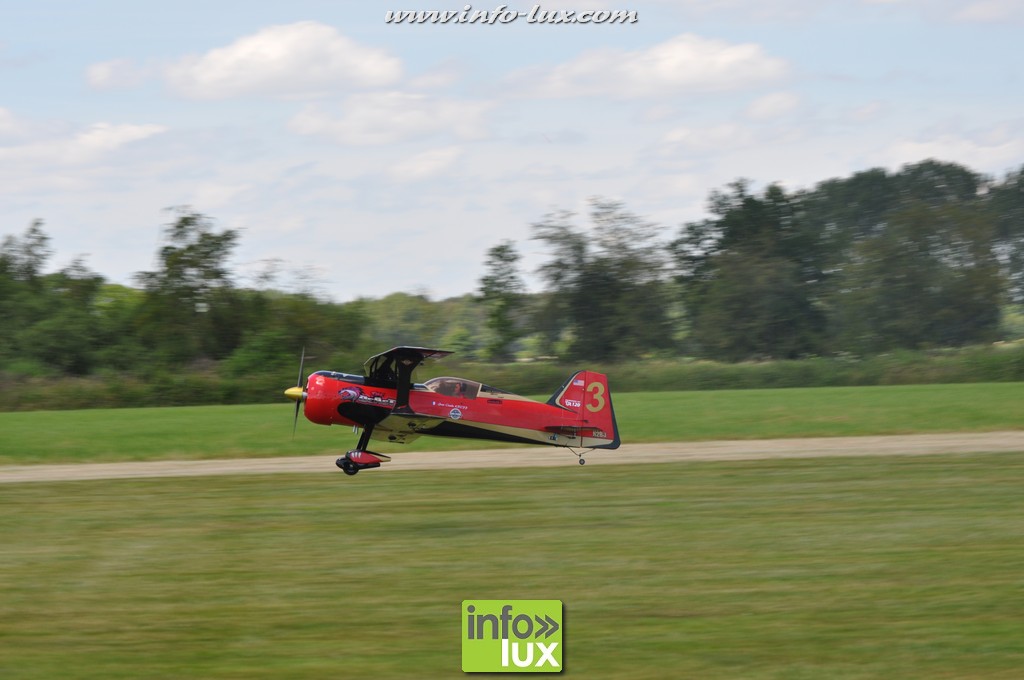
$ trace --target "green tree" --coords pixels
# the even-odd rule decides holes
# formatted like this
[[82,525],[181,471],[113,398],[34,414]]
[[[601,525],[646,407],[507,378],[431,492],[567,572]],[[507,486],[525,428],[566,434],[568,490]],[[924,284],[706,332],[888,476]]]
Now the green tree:
[[1000,320],[1001,293],[1004,282],[993,246],[994,220],[985,208],[950,204],[930,205],[922,200],[890,215],[884,231],[859,243],[851,260],[837,278],[834,301],[836,330],[841,346],[861,354],[896,349],[961,345],[993,339]]
[[48,277],[47,285],[51,293],[52,311],[48,318],[30,329],[35,336],[29,344],[37,358],[67,373],[82,375],[89,373],[95,368],[98,349],[102,339],[102,320],[96,309],[97,297],[104,283],[103,277],[86,267],[82,258],[77,258],[67,267]]
[[41,220],[34,220],[20,237],[7,235],[0,244],[0,318],[4,319],[0,326],[0,361],[6,364],[18,360],[26,360],[31,357],[26,351],[32,339],[25,335],[28,329],[46,319],[51,310],[49,292],[45,289],[43,270],[52,252]]
[[101,321],[95,306],[97,294],[104,282],[102,277],[89,270],[79,258],[57,273],[43,274],[41,270],[47,256],[41,256],[37,247],[49,240],[38,228],[38,222],[33,229],[35,236],[33,249],[35,253],[21,259],[15,270],[20,278],[10,281],[16,294],[12,297],[3,296],[3,306],[10,309],[4,334],[5,355],[10,359],[17,359],[45,373],[87,374],[94,368],[101,331]]
[[52,255],[52,249],[49,244],[51,239],[43,230],[43,221],[37,219],[30,224],[21,238],[6,236],[0,248],[0,270],[13,279],[33,284],[37,283],[42,275],[45,264]]
[[433,302],[424,294],[411,294],[397,291],[380,299],[364,301],[369,324],[368,335],[373,338],[381,345],[387,345],[381,351],[390,347],[405,345],[434,346],[439,342],[445,331],[448,322],[444,315],[438,313],[437,303]]
[[692,338],[706,356],[727,361],[739,361],[748,359],[797,358],[815,352],[821,346],[824,323],[823,315],[808,296],[796,263],[780,257],[764,256],[748,250],[724,251],[715,257],[715,275],[703,288],[699,304],[695,305],[692,321]]
[[1003,181],[993,185],[985,198],[995,217],[995,248],[1007,282],[1009,298],[1017,305],[1024,304],[1024,166],[1008,174]]
[[489,332],[489,341],[485,349],[486,353],[492,361],[507,361],[512,358],[512,346],[523,334],[519,319],[525,287],[519,274],[517,266],[520,256],[513,243],[507,241],[489,249],[485,263],[486,273],[481,279],[479,290],[480,298],[487,311],[486,327]]
[[847,178],[834,178],[820,182],[814,188],[797,194],[797,199],[808,222],[826,237],[840,259],[847,254],[842,250],[862,239],[874,236],[884,229],[892,212],[903,208],[912,203],[923,203],[932,207],[974,203],[986,185],[985,179],[980,175],[958,164],[927,160],[918,163],[906,165],[894,174],[882,168],[875,168],[855,173]]
[[539,270],[549,289],[538,311],[538,326],[546,337],[545,348],[553,348],[560,337],[566,340],[570,357],[589,360],[609,360],[640,356],[673,348],[674,332],[668,311],[671,307],[666,280],[667,252],[661,238],[662,228],[626,210],[621,202],[595,198],[590,201],[591,231],[580,230],[573,223],[576,215],[565,211],[550,214],[533,226],[533,238],[544,242],[550,247],[549,259]]
[[826,273],[822,241],[805,219],[799,200],[776,185],[769,186],[760,197],[750,193],[748,182],[740,180],[729,185],[728,191],[714,191],[710,199],[711,219],[685,225],[671,246],[691,325],[691,338],[697,352],[715,358],[734,361],[750,358],[793,358],[821,352],[826,324],[821,301]]
[[155,271],[137,273],[137,279],[145,291],[145,300],[141,306],[137,329],[145,344],[157,352],[158,358],[174,363],[203,358],[218,359],[226,356],[239,344],[241,332],[236,315],[237,308],[228,260],[237,243],[238,233],[232,230],[215,232],[210,218],[185,207],[174,208],[178,218],[164,229],[166,243],[158,252],[159,268]]
[[96,343],[95,367],[117,371],[143,371],[150,359],[149,353],[143,345],[136,330],[139,311],[145,297],[143,292],[135,288],[113,283],[103,283],[96,293],[91,312],[96,317],[98,325],[98,337]]
[[719,358],[786,357],[842,351],[858,352],[981,341],[993,335],[1006,278],[1024,270],[1019,219],[1002,217],[1024,207],[1013,176],[994,188],[984,177],[960,165],[928,160],[905,166],[895,173],[873,169],[819,183],[813,189],[789,193],[771,185],[761,196],[751,194],[748,182],[738,181],[710,196],[711,219],[687,225],[672,246],[698,350]]

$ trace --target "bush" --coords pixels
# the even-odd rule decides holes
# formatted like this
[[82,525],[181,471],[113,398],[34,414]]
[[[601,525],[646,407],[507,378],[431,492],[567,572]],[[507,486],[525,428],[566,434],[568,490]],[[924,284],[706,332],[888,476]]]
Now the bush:
[[[464,376],[517,394],[549,396],[574,372],[584,367],[608,374],[611,387],[615,392],[779,388],[1024,381],[1024,343],[992,346],[928,352],[898,352],[862,358],[848,356],[734,364],[693,360],[650,360],[616,364],[570,365],[554,362],[492,364],[447,360],[426,365],[418,371],[417,381],[440,375]],[[145,375],[108,372],[88,377],[48,377],[39,365],[25,365],[16,373],[9,370],[0,375],[5,387],[0,394],[0,410],[73,409],[86,408],[258,403],[272,403],[283,400],[282,390],[294,384],[296,366],[233,375],[234,371],[150,369]],[[350,364],[336,366],[307,361],[304,373],[330,367],[351,372],[357,368]]]

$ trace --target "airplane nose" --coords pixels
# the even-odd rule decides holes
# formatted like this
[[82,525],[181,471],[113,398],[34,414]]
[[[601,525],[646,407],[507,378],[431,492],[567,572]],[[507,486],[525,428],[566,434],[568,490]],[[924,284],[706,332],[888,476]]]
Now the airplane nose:
[[288,388],[284,392],[285,396],[297,402],[304,401],[308,394],[300,387],[296,386]]

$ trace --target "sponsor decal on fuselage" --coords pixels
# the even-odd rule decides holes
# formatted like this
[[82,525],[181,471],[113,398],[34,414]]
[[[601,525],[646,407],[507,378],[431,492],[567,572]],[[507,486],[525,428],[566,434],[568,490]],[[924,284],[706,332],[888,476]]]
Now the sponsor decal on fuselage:
[[385,396],[383,392],[375,391],[368,394],[364,393],[360,387],[348,387],[337,392],[342,402],[353,402],[359,404],[391,409],[395,406],[396,402],[395,398]]

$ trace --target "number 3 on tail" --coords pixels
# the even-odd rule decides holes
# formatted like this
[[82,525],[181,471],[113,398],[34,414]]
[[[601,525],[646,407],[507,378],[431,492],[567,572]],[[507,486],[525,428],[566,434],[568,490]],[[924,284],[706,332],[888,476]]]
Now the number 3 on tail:
[[587,402],[586,407],[588,411],[595,413],[602,411],[606,405],[605,394],[605,386],[601,383],[592,383],[588,385],[586,392],[591,395],[592,399]]

